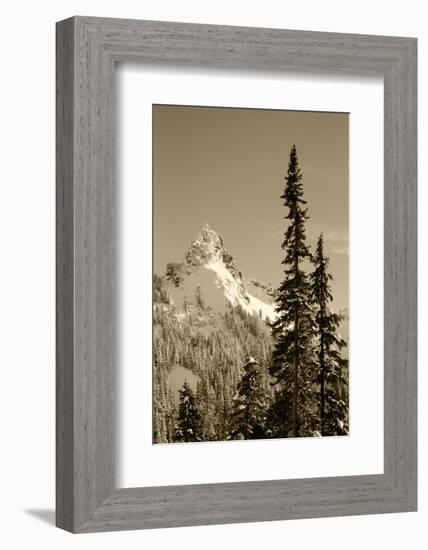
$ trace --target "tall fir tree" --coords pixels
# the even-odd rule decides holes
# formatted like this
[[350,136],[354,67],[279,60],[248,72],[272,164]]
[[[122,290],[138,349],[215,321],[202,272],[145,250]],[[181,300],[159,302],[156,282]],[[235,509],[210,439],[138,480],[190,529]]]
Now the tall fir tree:
[[267,392],[264,387],[261,372],[258,364],[253,357],[249,356],[245,358],[244,369],[244,373],[238,385],[236,394],[233,398],[233,406],[230,420],[229,435],[230,439],[259,439],[265,437],[265,425],[268,400]]
[[298,437],[302,435],[312,435],[314,411],[310,393],[313,389],[312,379],[305,374],[314,366],[311,351],[313,336],[313,311],[310,285],[302,264],[311,258],[310,250],[306,243],[305,223],[308,218],[303,195],[302,175],[300,170],[295,144],[290,153],[284,193],[281,197],[288,212],[284,219],[290,220],[285,232],[282,247],[285,252],[285,256],[282,262],[284,266],[284,278],[276,294],[276,321],[271,325],[275,343],[270,372],[276,382],[280,387],[280,393],[276,401],[281,404],[277,412],[284,417],[276,420],[282,427],[282,435],[286,437]]
[[310,277],[313,299],[316,306],[316,316],[317,352],[319,368],[320,395],[319,402],[321,435],[325,436],[334,435],[343,435],[348,433],[347,404],[342,398],[343,393],[342,389],[346,381],[343,374],[348,362],[342,355],[341,350],[346,347],[346,341],[338,334],[338,329],[343,317],[339,314],[333,312],[330,305],[333,298],[330,283],[332,276],[328,271],[329,259],[325,256],[323,234],[321,233],[318,240],[315,254],[313,259],[314,269]]
[[200,424],[200,416],[195,396],[189,384],[185,379],[183,386],[180,390],[178,420],[174,436],[174,442],[185,442],[200,441],[200,436],[199,432]]

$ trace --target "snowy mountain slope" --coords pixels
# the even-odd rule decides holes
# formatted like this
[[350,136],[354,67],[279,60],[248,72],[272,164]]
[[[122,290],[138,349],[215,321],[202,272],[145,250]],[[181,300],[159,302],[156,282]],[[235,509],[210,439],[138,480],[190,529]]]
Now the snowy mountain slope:
[[273,321],[275,317],[274,301],[270,289],[264,285],[252,280],[245,280],[235,264],[232,255],[225,249],[222,237],[204,222],[200,233],[190,245],[181,263],[172,263],[168,264],[165,277],[169,284],[168,292],[175,306],[181,306],[188,307],[201,300],[214,311],[224,311],[226,301],[235,306],[241,306],[243,310],[250,314],[256,314],[269,321]]

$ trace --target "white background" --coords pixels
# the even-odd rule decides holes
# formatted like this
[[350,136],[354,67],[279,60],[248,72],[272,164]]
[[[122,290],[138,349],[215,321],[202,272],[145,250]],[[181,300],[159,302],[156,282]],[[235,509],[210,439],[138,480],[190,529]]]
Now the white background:
[[[304,549],[355,549],[384,547],[390,549],[426,547],[427,502],[428,490],[426,468],[420,467],[420,501],[418,513],[175,529],[73,536],[52,528],[52,511],[54,504],[54,90],[54,22],[73,14],[172,20],[327,31],[419,36],[419,138],[420,213],[427,211],[427,139],[427,53],[428,31],[423,1],[415,0],[405,2],[361,0],[352,2],[307,0],[289,2],[229,0],[212,2],[148,0],[144,3],[127,0],[83,0],[27,2],[18,1],[2,5],[2,71],[0,132],[2,136],[0,221],[1,257],[0,309],[1,313],[1,366],[3,375],[0,398],[1,438],[1,543],[4,548],[80,549],[115,548],[260,548],[266,545]],[[425,397],[427,386],[427,353],[421,345],[419,386],[420,400],[419,464],[428,463],[427,432],[428,405]],[[428,229],[427,216],[420,216],[420,304],[420,335],[428,332],[426,308],[428,273],[425,235]]]
[[[171,74],[166,68],[122,66],[117,72],[119,156],[120,235],[119,288],[120,317],[118,325],[120,336],[118,364],[120,376],[119,418],[120,452],[118,486],[130,487],[275,479],[383,473],[383,467],[383,217],[383,82],[378,78],[295,75],[283,76],[260,74],[180,69]],[[210,443],[191,445],[152,445],[152,341],[151,274],[147,267],[147,259],[152,257],[151,151],[152,137],[152,103],[264,108],[350,112],[350,305],[350,416],[351,424],[349,437]]]

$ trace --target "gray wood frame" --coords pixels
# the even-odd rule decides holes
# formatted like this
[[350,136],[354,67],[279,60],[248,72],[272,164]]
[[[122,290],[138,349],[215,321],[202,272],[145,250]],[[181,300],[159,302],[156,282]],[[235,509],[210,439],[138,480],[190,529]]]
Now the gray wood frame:
[[[364,514],[413,511],[417,508],[416,245],[416,82],[416,39],[129,20],[76,17],[57,23],[57,457],[57,526],[73,532],[85,532]],[[159,63],[253,70],[329,72],[383,76],[385,105],[384,147],[385,297],[384,328],[385,339],[384,360],[384,474],[376,475],[145,488],[116,489],[114,485],[114,463],[115,265],[115,219],[113,99],[115,62]]]

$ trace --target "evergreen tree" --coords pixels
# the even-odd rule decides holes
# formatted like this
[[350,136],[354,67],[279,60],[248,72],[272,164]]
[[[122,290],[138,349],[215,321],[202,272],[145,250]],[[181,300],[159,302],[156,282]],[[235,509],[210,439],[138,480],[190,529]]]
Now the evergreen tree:
[[233,398],[233,406],[230,424],[230,433],[229,437],[232,439],[259,439],[264,437],[264,427],[266,418],[267,398],[258,364],[253,357],[247,357],[244,366],[244,373],[238,385],[237,392]]
[[199,428],[201,440],[204,441],[213,441],[218,440],[216,428],[218,423],[216,419],[216,396],[214,390],[211,385],[206,370],[203,370],[198,381],[196,397],[196,402],[200,416],[200,424]]
[[155,353],[154,370],[154,391],[153,414],[153,443],[164,443],[171,442],[173,438],[175,418],[176,413],[174,399],[169,385],[168,376],[168,371],[164,361],[156,357]]
[[[310,259],[310,251],[306,244],[305,223],[308,218],[303,197],[302,175],[299,166],[295,144],[290,153],[284,193],[281,196],[288,211],[286,219],[290,221],[285,232],[282,247],[285,252],[284,265],[284,279],[276,293],[276,306],[277,318],[272,327],[275,344],[270,372],[283,394],[280,400],[282,406],[278,414],[285,413],[283,421],[283,430],[287,436],[296,437],[303,435],[311,435],[313,412],[313,405],[310,394],[313,389],[312,381],[306,376],[306,372],[312,365],[311,347],[313,338],[313,312],[310,285],[302,264]],[[311,413],[310,419],[307,413]]]
[[200,415],[196,403],[195,395],[186,380],[180,390],[178,422],[174,436],[174,442],[187,442],[198,441],[200,440],[199,433]]
[[267,412],[265,433],[267,438],[284,438],[288,437],[290,428],[288,420],[291,419],[291,407],[292,403],[290,399],[288,399],[289,393],[284,391],[277,385],[275,385],[273,394],[270,405]]
[[317,352],[319,367],[320,396],[319,400],[321,435],[342,435],[348,433],[347,418],[347,405],[342,398],[342,386],[345,382],[343,371],[347,364],[347,359],[342,357],[341,350],[346,346],[346,342],[338,333],[338,328],[343,317],[339,314],[334,313],[329,305],[333,298],[330,285],[333,276],[328,272],[329,259],[324,254],[324,248],[323,235],[321,234],[318,240],[315,255],[313,259],[314,265],[314,270],[310,277],[313,297],[316,307],[316,314]]
[[200,285],[197,285],[195,291],[195,296],[196,302],[199,308],[203,311],[205,310],[205,304],[202,297],[201,289]]

